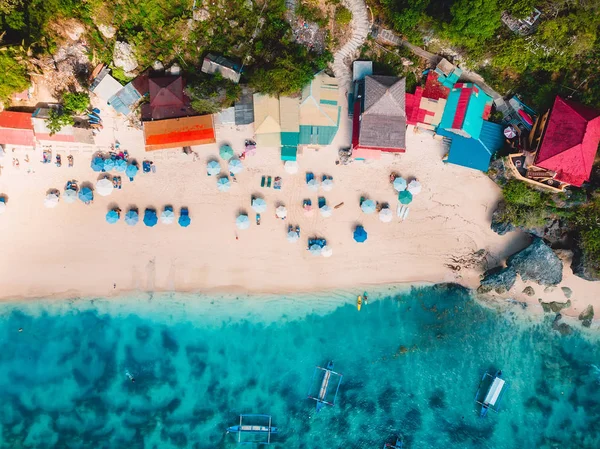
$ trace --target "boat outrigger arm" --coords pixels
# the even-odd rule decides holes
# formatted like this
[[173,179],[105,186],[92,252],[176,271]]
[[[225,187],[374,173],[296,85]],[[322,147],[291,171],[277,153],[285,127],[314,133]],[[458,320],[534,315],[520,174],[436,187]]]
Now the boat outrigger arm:
[[[322,378],[319,390],[317,395],[311,395],[311,391],[309,391],[308,397],[316,401],[316,411],[318,412],[326,405],[333,406],[338,393],[342,378],[343,378],[342,374],[333,371],[333,363],[331,360],[326,367],[328,368],[316,367],[313,377],[313,385],[317,376],[322,372],[323,377]],[[335,392],[332,399],[327,401],[328,389],[336,377],[337,379],[337,384],[335,387]],[[312,384],[311,389],[312,391]]]
[[[239,425],[233,426],[227,428],[227,433],[237,433],[237,442],[243,444],[271,444],[271,434],[277,434],[277,428],[272,426],[272,417],[269,415],[240,415]],[[264,435],[267,439],[263,441],[242,441],[242,435],[244,434]],[[244,418],[248,421],[248,417],[252,422],[257,418],[262,418],[267,421],[267,425],[244,424]]]
[[[481,380],[476,394],[475,401],[477,404],[481,405],[480,417],[486,417],[488,410],[498,411],[499,403],[505,386],[509,386],[501,377],[502,373],[500,370],[493,376],[486,372],[483,376]],[[484,401],[479,400],[479,395],[482,385],[486,379],[488,376],[492,381],[483,400]]]

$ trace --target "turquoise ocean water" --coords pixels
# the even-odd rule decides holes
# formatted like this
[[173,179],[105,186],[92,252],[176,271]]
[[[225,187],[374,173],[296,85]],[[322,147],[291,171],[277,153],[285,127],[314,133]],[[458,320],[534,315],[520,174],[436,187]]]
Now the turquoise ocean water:
[[[0,304],[0,448],[233,448],[235,438],[225,434],[226,427],[235,424],[240,413],[270,413],[281,432],[274,438],[275,448],[380,448],[394,434],[403,434],[406,449],[443,448],[600,448],[600,344],[579,334],[563,337],[552,331],[550,318],[522,319],[516,309],[500,312],[481,307],[461,288],[439,286],[371,296],[369,304],[357,313],[353,295],[340,293],[316,297],[245,299],[171,295],[142,296],[118,299]],[[306,399],[315,365],[324,365],[331,358],[344,377],[336,404],[315,415],[313,401]],[[501,367],[510,385],[503,399],[500,412],[480,420],[473,399],[482,372]],[[126,375],[127,371],[135,377],[135,384]]]

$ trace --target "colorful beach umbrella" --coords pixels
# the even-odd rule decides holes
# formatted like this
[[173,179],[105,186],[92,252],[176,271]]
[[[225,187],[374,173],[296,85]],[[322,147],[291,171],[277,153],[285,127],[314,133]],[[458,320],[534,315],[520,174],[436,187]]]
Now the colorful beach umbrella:
[[227,161],[234,157],[234,152],[230,145],[222,145],[220,149],[219,153],[221,157],[222,158]]
[[106,217],[106,222],[110,224],[113,224],[119,221],[119,216],[118,212],[114,210],[111,210],[107,212]]
[[383,222],[391,222],[393,218],[393,214],[391,209],[389,208],[383,208],[379,213],[379,219]]
[[408,184],[407,189],[413,196],[421,192],[422,188],[420,182],[416,180],[413,180]]
[[329,179],[324,179],[326,180],[322,181],[321,186],[322,187],[324,191],[330,191],[332,190],[334,185],[333,180]]
[[134,178],[137,174],[139,170],[140,169],[136,166],[138,165],[130,164],[128,165],[127,166],[125,172],[126,176],[130,178],[130,179]]
[[226,192],[230,189],[231,185],[230,181],[228,177],[222,177],[217,180],[217,186],[218,190],[222,192]]
[[321,255],[327,258],[332,256],[333,252],[332,248],[326,245],[322,247]]
[[316,256],[321,255],[322,248],[318,245],[314,244],[311,246],[310,246],[309,250],[311,254]]
[[137,211],[135,210],[129,210],[126,214],[124,219],[127,225],[132,226],[136,225],[138,223],[139,219],[139,215]]
[[410,192],[406,190],[399,193],[398,198],[401,204],[407,205],[411,203],[413,198],[413,196]]
[[144,224],[149,227],[152,227],[156,225],[158,221],[157,215],[155,210],[153,209],[148,208],[145,210],[144,217]]
[[295,174],[299,171],[299,167],[297,161],[286,161],[284,164],[284,168],[287,173],[291,174]]
[[317,191],[319,187],[319,183],[317,180],[313,179],[311,179],[307,184],[308,188],[313,191]]
[[366,214],[371,214],[375,212],[376,208],[376,204],[373,200],[367,199],[362,202],[361,206],[361,210]]
[[45,196],[44,203],[45,207],[49,208],[53,208],[57,206],[59,201],[59,197],[55,193],[51,193]]
[[124,159],[117,159],[115,162],[115,167],[114,167],[117,172],[125,172],[127,167],[127,161]]
[[209,176],[214,176],[219,174],[221,170],[221,167],[218,161],[212,160],[207,163],[207,172]]
[[174,223],[175,219],[175,215],[172,209],[170,208],[165,208],[161,215],[161,223],[166,224],[170,224]]
[[104,171],[108,172],[109,171],[113,170],[115,167],[115,161],[110,158],[104,160]]
[[238,229],[243,230],[248,229],[250,225],[250,222],[248,216],[242,214],[237,217],[236,221],[236,225]]
[[299,240],[299,236],[297,232],[295,231],[289,231],[287,235],[287,239],[290,243],[294,243],[298,241]]
[[332,216],[332,208],[329,206],[325,205],[320,208],[320,212],[323,217],[327,218]]
[[395,190],[399,192],[405,190],[407,186],[407,183],[405,179],[399,176],[397,177],[396,177],[393,183],[393,186]]
[[76,202],[77,198],[77,191],[72,189],[66,189],[63,195],[63,200],[67,203],[72,203]]
[[278,218],[285,219],[287,216],[287,210],[285,206],[281,205],[282,206],[277,207],[276,211],[276,215]]
[[113,183],[110,179],[106,178],[104,178],[97,181],[96,186],[96,192],[101,196],[106,196],[110,195],[113,191],[114,188]]
[[78,193],[78,197],[82,202],[87,203],[93,200],[93,191],[88,187],[83,187]]
[[96,172],[100,172],[104,170],[104,159],[101,157],[95,157],[92,159],[91,166],[92,170]]
[[182,208],[180,212],[180,216],[178,222],[181,227],[188,227],[191,223],[191,218],[189,217],[189,213],[188,209],[184,208]]
[[364,227],[359,225],[355,228],[354,235],[354,240],[359,243],[362,243],[366,241],[368,236],[367,232],[365,231]]
[[229,171],[234,174],[238,174],[239,173],[243,170],[243,166],[242,162],[238,159],[231,159],[229,162],[228,167]]
[[267,204],[265,200],[261,198],[254,198],[252,201],[252,207],[254,211],[258,213],[262,213],[266,211],[267,207]]

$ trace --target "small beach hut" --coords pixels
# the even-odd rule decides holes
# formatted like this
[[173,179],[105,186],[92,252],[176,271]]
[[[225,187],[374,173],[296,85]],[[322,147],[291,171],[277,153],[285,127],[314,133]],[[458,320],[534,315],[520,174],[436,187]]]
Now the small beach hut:
[[290,243],[294,243],[298,241],[299,240],[299,236],[297,232],[295,231],[289,231],[287,235],[287,239]]
[[407,183],[405,179],[399,176],[394,179],[393,186],[395,190],[399,192],[405,190],[407,186]]
[[312,179],[307,182],[307,184],[308,188],[313,191],[317,191],[319,187],[319,183],[316,179]]
[[254,198],[251,205],[254,211],[258,213],[262,213],[266,211],[267,207],[267,204],[265,200],[261,198]]
[[127,167],[127,161],[124,159],[117,159],[115,162],[115,170],[118,172],[125,172]]
[[248,216],[244,214],[242,214],[237,217],[236,221],[236,225],[238,229],[243,230],[248,229],[250,225],[250,222]]
[[207,174],[210,176],[215,176],[219,174],[221,170],[221,168],[219,162],[214,160],[212,160],[207,163]]
[[133,181],[139,170],[139,168],[134,164],[129,164],[126,169],[125,172],[126,176],[129,177],[130,181]]
[[113,210],[108,211],[105,218],[106,218],[106,222],[110,224],[113,224],[119,221],[119,215],[117,211],[113,209]]
[[137,211],[137,210],[132,209],[127,212],[124,219],[127,225],[132,226],[136,225],[138,223],[139,219],[139,215]]
[[407,205],[411,203],[413,198],[413,195],[407,190],[405,191],[401,191],[398,196],[398,200],[399,200],[401,204]]
[[354,234],[353,236],[355,241],[359,243],[362,243],[366,241],[368,237],[368,235],[363,226],[359,225],[355,228]]
[[63,195],[63,200],[67,203],[72,203],[76,202],[77,198],[77,191],[72,189],[66,189]]
[[228,177],[222,177],[217,180],[217,186],[218,190],[222,192],[226,192],[230,189],[231,185],[230,181]]
[[322,247],[321,255],[327,258],[332,256],[333,252],[332,248],[330,246],[326,245]]
[[103,178],[96,182],[96,192],[101,196],[106,196],[110,195],[113,191],[114,187],[113,188],[113,183],[110,179],[106,178]]
[[83,202],[87,204],[93,201],[93,191],[88,187],[83,187],[78,193],[78,198]]
[[191,219],[189,215],[189,210],[186,208],[181,208],[180,212],[180,216],[178,222],[181,227],[188,227],[191,223]]
[[229,171],[234,174],[234,175],[239,173],[243,170],[243,166],[242,162],[238,159],[231,159],[229,162],[228,167]]
[[45,196],[44,203],[45,207],[49,208],[53,208],[57,206],[59,201],[59,197],[55,193],[51,193]]
[[327,218],[332,216],[332,208],[329,206],[325,205],[320,208],[320,212],[323,217]]
[[234,152],[231,146],[227,145],[221,145],[219,153],[221,157],[222,158],[227,161],[234,157]]
[[321,186],[322,187],[324,191],[330,191],[332,190],[334,185],[333,180],[329,179],[326,179],[322,181]]
[[422,188],[421,183],[416,180],[412,180],[408,185],[407,189],[413,196],[421,192]]
[[108,172],[114,169],[115,167],[115,161],[110,158],[104,160],[104,170],[102,171]]
[[383,208],[379,213],[379,219],[383,222],[391,222],[393,217],[392,209],[388,208]]
[[314,244],[310,246],[309,250],[312,255],[316,256],[321,255],[322,249],[322,247],[316,244]]
[[170,224],[174,223],[175,219],[175,215],[171,206],[166,206],[163,211],[161,215],[161,223],[166,224]]
[[367,199],[368,200],[364,200],[361,204],[361,210],[366,214],[371,214],[375,212],[376,208],[376,204],[373,200]]
[[276,211],[276,215],[278,218],[285,219],[287,216],[287,210],[285,206],[281,205],[282,206],[277,207]]
[[100,172],[104,171],[104,159],[101,157],[95,157],[92,159],[91,166],[92,170],[96,172]]
[[299,167],[297,161],[293,161],[289,160],[284,163],[284,168],[286,172],[290,174],[294,174],[298,173],[299,169]]
[[150,208],[145,209],[144,218],[144,224],[149,227],[152,227],[156,225],[158,221],[157,215],[155,210]]

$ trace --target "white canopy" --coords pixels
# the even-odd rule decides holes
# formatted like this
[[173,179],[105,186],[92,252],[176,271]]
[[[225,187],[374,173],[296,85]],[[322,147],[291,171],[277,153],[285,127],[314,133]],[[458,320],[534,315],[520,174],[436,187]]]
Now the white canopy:
[[320,208],[320,212],[323,217],[327,218],[332,216],[332,208],[326,205],[325,205]]
[[407,190],[413,195],[415,195],[421,192],[422,188],[420,182],[416,180],[412,180],[408,185]]
[[299,168],[297,161],[286,161],[284,164],[285,171],[290,174],[294,174],[298,172]]
[[483,403],[485,404],[489,404],[490,406],[494,406],[500,395],[503,388],[505,384],[504,380],[498,377],[496,377],[492,383]]
[[393,214],[391,209],[389,208],[385,208],[380,211],[379,215],[379,219],[383,222],[391,222],[393,217]]
[[322,187],[324,191],[331,191],[333,188],[334,184],[332,180],[330,179],[325,179],[321,184]]
[[59,197],[56,194],[52,193],[50,194],[49,194],[45,197],[44,202],[45,207],[49,208],[53,208],[57,206],[59,201]]
[[321,252],[322,256],[327,258],[332,256],[333,253],[332,248],[326,245],[322,248]]
[[287,210],[285,206],[278,206],[276,210],[276,216],[283,219],[287,217]]
[[66,189],[63,195],[63,200],[67,203],[72,203],[76,202],[78,197],[76,191],[72,189]]
[[96,184],[96,193],[101,196],[106,196],[110,195],[113,191],[114,187],[112,181],[107,178],[104,178],[99,180]]

